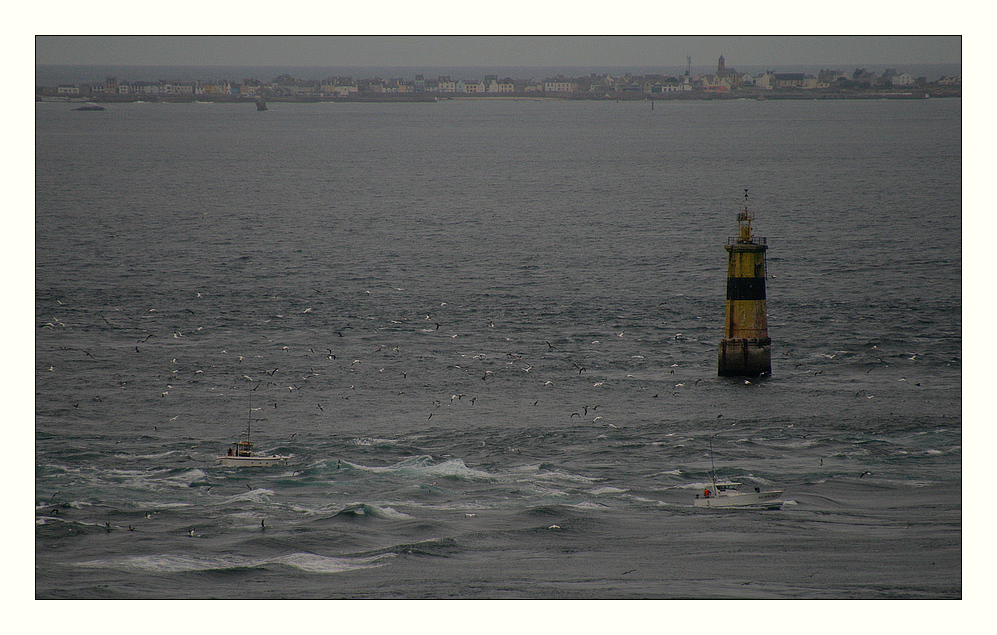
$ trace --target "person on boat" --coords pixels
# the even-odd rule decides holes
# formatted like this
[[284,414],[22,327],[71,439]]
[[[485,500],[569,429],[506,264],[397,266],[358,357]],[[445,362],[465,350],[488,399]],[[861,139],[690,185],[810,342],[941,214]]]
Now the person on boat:
[[232,456],[233,455],[233,451],[231,447],[228,450],[228,456]]

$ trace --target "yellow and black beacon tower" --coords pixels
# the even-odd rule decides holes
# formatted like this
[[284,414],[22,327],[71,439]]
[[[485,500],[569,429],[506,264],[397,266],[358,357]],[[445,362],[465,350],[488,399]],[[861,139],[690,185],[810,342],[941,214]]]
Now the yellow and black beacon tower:
[[749,212],[747,203],[748,193],[746,188],[744,211],[738,214],[738,236],[729,238],[725,248],[728,253],[728,266],[724,338],[720,344],[718,356],[718,375],[756,377],[771,375],[771,340],[768,335],[765,283],[766,273],[765,255],[767,248],[766,239],[753,237],[751,230],[752,216]]

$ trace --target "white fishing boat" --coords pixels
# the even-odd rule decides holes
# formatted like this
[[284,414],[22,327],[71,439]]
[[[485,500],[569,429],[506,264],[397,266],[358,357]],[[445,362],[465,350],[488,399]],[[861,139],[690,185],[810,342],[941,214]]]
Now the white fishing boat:
[[251,427],[252,409],[250,406],[250,419],[247,425],[245,438],[231,444],[226,455],[218,456],[216,460],[217,464],[230,467],[266,467],[276,465],[286,465],[289,457],[285,455],[272,454],[268,455],[258,454],[253,451],[253,444],[251,440]]
[[718,481],[714,479],[711,486],[706,487],[702,494],[697,494],[693,505],[697,507],[742,507],[768,509],[779,509],[783,503],[780,497],[784,492],[780,490],[762,491],[756,486],[753,491],[741,491],[742,483],[731,481]]
[[701,494],[697,494],[694,503],[694,507],[724,508],[780,509],[783,503],[781,496],[785,491],[779,490],[761,491],[760,487],[754,487],[752,491],[741,491],[743,483],[727,480],[718,480],[716,474],[713,458],[712,436],[710,442],[711,466],[711,485],[707,486]]

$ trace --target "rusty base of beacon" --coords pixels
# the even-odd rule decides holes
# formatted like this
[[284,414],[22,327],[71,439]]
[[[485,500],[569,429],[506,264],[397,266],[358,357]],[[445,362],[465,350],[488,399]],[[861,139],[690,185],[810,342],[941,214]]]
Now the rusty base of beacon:
[[718,376],[731,377],[756,377],[771,374],[771,338],[748,338],[726,339],[721,341],[718,353]]

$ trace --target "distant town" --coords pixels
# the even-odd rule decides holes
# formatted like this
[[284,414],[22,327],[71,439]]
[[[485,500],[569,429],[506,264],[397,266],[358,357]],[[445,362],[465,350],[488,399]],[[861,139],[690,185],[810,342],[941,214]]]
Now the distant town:
[[525,80],[486,74],[483,78],[426,77],[417,74],[414,79],[331,77],[321,80],[301,80],[286,74],[267,81],[252,79],[130,81],[109,76],[102,82],[36,87],[36,99],[42,101],[82,101],[105,102],[150,101],[298,101],[436,101],[442,99],[503,97],[511,98],[596,99],[722,99],[726,98],[785,99],[847,99],[961,97],[961,76],[936,78],[914,77],[900,69],[887,69],[880,75],[858,67],[852,71],[822,70],[817,74],[768,71],[753,75],[728,68],[721,55],[715,72],[692,75],[688,69],[681,76],[593,74],[572,78],[561,76]]

